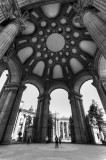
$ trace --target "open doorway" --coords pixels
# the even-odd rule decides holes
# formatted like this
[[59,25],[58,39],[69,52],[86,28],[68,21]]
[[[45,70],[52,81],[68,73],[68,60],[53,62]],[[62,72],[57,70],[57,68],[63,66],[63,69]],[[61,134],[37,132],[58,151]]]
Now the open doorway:
[[62,89],[56,89],[54,90],[53,90],[50,96],[51,96],[51,99],[49,111],[52,113],[53,120],[53,124],[52,137],[53,141],[55,141],[55,137],[56,135],[61,138],[61,141],[64,142],[71,142],[71,135],[70,122],[70,118],[72,118],[71,108],[68,98],[68,92],[66,90]]

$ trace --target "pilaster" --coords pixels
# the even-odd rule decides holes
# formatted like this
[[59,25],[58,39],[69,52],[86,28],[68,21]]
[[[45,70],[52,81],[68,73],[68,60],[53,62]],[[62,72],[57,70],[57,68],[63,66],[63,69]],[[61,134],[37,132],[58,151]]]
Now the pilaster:
[[106,13],[106,0],[92,0],[92,5],[100,11],[104,13],[105,15]]

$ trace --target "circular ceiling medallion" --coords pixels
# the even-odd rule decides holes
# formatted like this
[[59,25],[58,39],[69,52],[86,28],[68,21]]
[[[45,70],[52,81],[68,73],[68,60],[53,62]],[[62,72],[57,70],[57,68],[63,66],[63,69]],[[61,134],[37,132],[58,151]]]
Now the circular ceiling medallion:
[[47,46],[49,50],[54,51],[52,52],[57,52],[62,50],[65,44],[65,40],[63,36],[62,35],[57,33],[54,33],[49,36],[48,37],[46,43]]

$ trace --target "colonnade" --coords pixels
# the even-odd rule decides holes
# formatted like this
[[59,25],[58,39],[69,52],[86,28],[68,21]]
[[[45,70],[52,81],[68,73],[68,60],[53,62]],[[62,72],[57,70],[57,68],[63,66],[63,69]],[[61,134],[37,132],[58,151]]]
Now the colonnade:
[[[24,85],[20,85],[20,81],[19,83],[11,83],[5,84],[1,97],[0,102],[0,142],[6,143],[10,142],[11,138],[11,135],[15,120],[19,105],[22,95],[24,89]],[[106,0],[91,0],[89,5],[93,5],[97,10],[98,8],[98,12],[89,10],[85,11],[81,14],[84,26],[85,26],[93,39],[96,43],[98,47],[101,51],[101,53],[106,59],[106,15],[105,17],[106,11]],[[69,93],[69,98],[72,109],[72,116],[74,125],[75,139],[77,143],[85,143],[89,142],[89,138],[85,122],[85,116],[83,108],[81,96],[79,93],[75,93],[74,91],[70,90]],[[48,92],[47,91],[43,94],[39,96],[38,101],[37,117],[38,117],[37,137],[36,138],[37,142],[44,142],[47,135],[48,117],[49,112],[50,96]],[[18,33],[24,29],[25,29],[24,21],[23,21],[20,16],[17,20],[17,18],[5,27],[3,29],[0,33],[0,60],[2,60],[5,55],[6,55],[7,51],[14,40]],[[93,77],[95,87],[97,88],[99,94],[102,101],[104,105],[103,105],[106,112],[105,104],[106,104],[105,96],[106,96],[104,92],[103,91],[102,87],[95,77]],[[0,2],[0,23],[9,18],[11,17],[5,15],[5,11],[1,8],[2,6]],[[20,8],[29,4],[34,3],[35,3],[35,0],[30,1],[26,0],[20,1],[22,0],[17,0],[17,1],[19,5],[18,7]]]
[[58,118],[57,116],[56,120],[54,116],[53,123],[54,121],[53,125],[54,123],[53,128],[53,141],[55,141],[55,136],[57,135],[59,138],[60,136],[62,141],[67,141],[68,142],[69,141],[70,143],[71,139],[70,131],[69,124],[69,118],[64,117],[60,117]]

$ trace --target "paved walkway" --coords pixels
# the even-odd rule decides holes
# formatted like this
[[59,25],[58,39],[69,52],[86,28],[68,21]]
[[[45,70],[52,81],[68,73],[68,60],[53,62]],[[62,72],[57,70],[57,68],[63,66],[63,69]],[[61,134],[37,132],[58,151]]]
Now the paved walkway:
[[58,148],[56,148],[55,149],[54,144],[15,144],[11,145],[1,145],[0,148],[0,160],[106,160],[106,146],[87,145],[75,144],[62,144],[62,146]]

